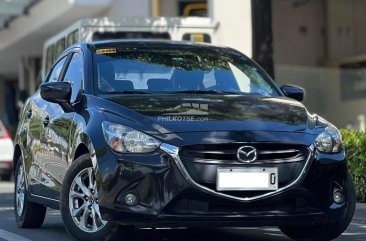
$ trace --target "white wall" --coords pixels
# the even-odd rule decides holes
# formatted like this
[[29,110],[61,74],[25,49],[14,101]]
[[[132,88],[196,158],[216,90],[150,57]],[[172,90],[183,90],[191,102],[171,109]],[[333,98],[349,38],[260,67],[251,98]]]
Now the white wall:
[[151,14],[150,0],[112,0],[109,10],[108,10],[101,15],[107,16],[111,18],[117,18],[122,16],[125,17],[149,17]]
[[252,23],[251,4],[251,0],[232,0],[228,1],[220,0],[208,0],[209,16],[216,20],[220,22],[218,33],[218,42],[223,43],[227,46],[232,47],[242,52],[248,56],[252,58]]

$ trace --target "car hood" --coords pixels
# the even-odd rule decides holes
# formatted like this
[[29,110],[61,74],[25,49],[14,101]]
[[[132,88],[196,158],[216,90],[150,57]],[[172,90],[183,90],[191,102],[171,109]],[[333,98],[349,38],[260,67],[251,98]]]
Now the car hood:
[[137,122],[145,126],[149,126],[160,133],[202,132],[207,131],[269,131],[292,132],[304,132],[311,133],[316,129],[315,118],[309,115],[305,107],[299,102],[283,97],[269,97],[226,95],[135,95],[128,96],[124,95],[105,98],[103,102],[110,102],[108,103],[99,103],[98,106],[105,110]]

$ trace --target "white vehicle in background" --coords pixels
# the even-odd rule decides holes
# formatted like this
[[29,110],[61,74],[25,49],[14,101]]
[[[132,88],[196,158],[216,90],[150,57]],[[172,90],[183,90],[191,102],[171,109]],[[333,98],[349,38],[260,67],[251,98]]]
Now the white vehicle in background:
[[78,42],[88,42],[100,40],[123,39],[159,39],[181,41],[204,42],[218,44],[215,37],[219,24],[211,18],[199,17],[168,18],[164,17],[152,17],[148,18],[123,18],[116,20],[112,20],[108,18],[85,19],[79,21],[57,34],[50,38],[45,42],[43,50],[42,73],[43,79],[58,56],[68,47]]
[[0,120],[0,176],[2,180],[6,180],[7,182],[11,178],[13,170],[13,155],[14,149],[13,142],[11,136],[11,135]]

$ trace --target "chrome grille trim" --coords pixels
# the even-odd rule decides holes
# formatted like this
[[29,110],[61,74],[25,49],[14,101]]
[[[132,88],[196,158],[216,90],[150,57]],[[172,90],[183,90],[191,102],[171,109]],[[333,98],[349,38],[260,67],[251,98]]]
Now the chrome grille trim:
[[[200,149],[206,147],[202,145],[183,146],[179,151],[180,158],[184,163],[188,162],[192,162],[202,164],[206,163],[209,164],[224,164],[237,165],[242,164],[237,158],[237,152],[240,147],[240,143],[233,143],[232,146],[222,147],[218,147],[219,150],[212,150],[214,145],[207,145],[208,149]],[[278,146],[270,147],[266,147],[258,143],[247,143],[256,148],[258,153],[258,157],[256,161],[252,163],[246,163],[246,165],[275,164],[285,163],[300,162],[305,161],[308,153],[307,147],[299,145],[279,144],[275,144]],[[273,148],[275,149],[268,149]]]
[[300,151],[296,149],[289,149],[287,150],[275,150],[271,151],[273,150],[269,151],[260,151],[257,153],[264,155],[276,154],[283,153],[295,153]]
[[172,158],[180,171],[187,181],[189,183],[193,186],[206,193],[214,195],[218,197],[223,197],[232,200],[244,202],[249,202],[266,198],[267,197],[272,196],[287,190],[302,181],[310,167],[311,166],[314,149],[313,145],[307,148],[308,150],[308,155],[305,163],[299,175],[295,180],[288,184],[274,191],[259,195],[250,197],[246,197],[244,198],[218,192],[214,190],[201,185],[193,180],[184,166],[181,159],[180,160],[179,154],[180,148],[175,146],[164,143],[160,144],[160,149],[169,154]]

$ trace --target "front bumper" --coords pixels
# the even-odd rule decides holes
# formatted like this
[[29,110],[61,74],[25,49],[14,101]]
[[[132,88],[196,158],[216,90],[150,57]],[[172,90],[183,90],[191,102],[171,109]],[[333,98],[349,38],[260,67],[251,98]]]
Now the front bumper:
[[[98,166],[97,178],[98,184],[99,202],[103,219],[117,221],[123,224],[131,224],[145,226],[191,226],[207,224],[215,226],[230,226],[271,225],[329,223],[344,218],[347,207],[347,203],[340,205],[333,202],[333,189],[335,185],[340,186],[347,197],[347,185],[348,181],[347,168],[344,159],[344,152],[330,155],[322,154],[310,148],[308,159],[299,176],[290,184],[276,191],[248,197],[240,197],[221,193],[198,184],[190,176],[181,163],[178,153],[179,149],[173,146],[163,144],[160,150],[148,155],[120,155],[110,151],[97,154]],[[129,206],[124,203],[124,198],[127,193],[134,193],[138,198],[138,204],[134,206]]]

